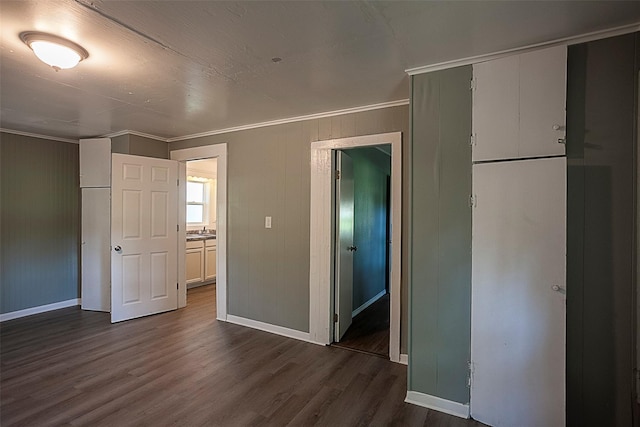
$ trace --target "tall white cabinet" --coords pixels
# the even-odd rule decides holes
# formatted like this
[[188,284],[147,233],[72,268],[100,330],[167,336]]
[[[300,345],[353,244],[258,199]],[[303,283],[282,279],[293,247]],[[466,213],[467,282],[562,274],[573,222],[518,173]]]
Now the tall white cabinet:
[[111,307],[111,263],[110,259],[111,177],[111,140],[106,138],[80,140],[79,152],[80,156],[80,166],[81,208],[81,308],[87,310],[110,312]]
[[471,357],[471,417],[492,426],[563,426],[565,421],[566,205],[566,162],[564,141],[566,92],[566,47],[562,46],[513,56],[474,65],[473,96],[473,191]]

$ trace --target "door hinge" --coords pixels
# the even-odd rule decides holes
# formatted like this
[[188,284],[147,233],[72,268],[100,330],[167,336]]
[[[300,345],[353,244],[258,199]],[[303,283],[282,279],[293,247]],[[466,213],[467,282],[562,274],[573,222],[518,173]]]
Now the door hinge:
[[179,283],[176,283],[176,289],[179,289]]
[[476,78],[472,78],[470,81],[470,90],[476,90],[477,86],[477,80]]
[[179,186],[179,182],[180,182],[178,178],[177,180],[177,186]]
[[338,180],[340,179],[340,171],[338,170],[336,170],[335,179]]
[[473,208],[477,207],[477,196],[473,195],[470,195],[469,198],[469,207]]
[[470,361],[468,361],[468,374],[467,387],[470,388],[471,388],[473,379],[473,363]]
[[474,146],[475,146],[477,142],[477,138],[475,134],[471,134],[470,137],[469,141],[469,145],[473,147]]
[[338,318],[339,318],[337,313],[334,313],[334,323],[337,323],[338,322]]
[[177,224],[177,232],[181,231],[179,229],[179,224]]

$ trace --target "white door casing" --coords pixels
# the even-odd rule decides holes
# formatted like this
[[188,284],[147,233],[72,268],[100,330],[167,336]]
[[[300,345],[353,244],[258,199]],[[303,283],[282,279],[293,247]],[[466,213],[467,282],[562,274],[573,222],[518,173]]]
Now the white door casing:
[[563,426],[565,421],[565,338],[566,294],[565,290],[566,254],[566,158],[555,158],[479,164],[473,165],[473,188],[476,204],[473,209],[471,354],[472,362],[471,417],[492,426]]
[[116,322],[175,309],[177,308],[177,204],[178,200],[177,179],[178,166],[176,161],[118,154],[112,154],[112,222],[111,226],[112,302],[111,322]]
[[331,344],[334,308],[331,302],[331,291],[334,286],[334,277],[332,258],[332,242],[336,241],[332,231],[333,211],[332,202],[334,182],[332,159],[332,150],[386,144],[391,144],[392,155],[391,168],[391,231],[392,258],[391,271],[390,331],[389,356],[391,361],[400,362],[401,239],[402,221],[402,133],[397,131],[389,133],[311,142],[310,246],[310,273],[309,277],[310,299],[309,337],[314,342],[321,344]]
[[337,169],[340,175],[336,187],[336,229],[337,233],[336,252],[336,276],[335,309],[338,316],[334,340],[338,343],[352,323],[353,301],[353,266],[355,246],[354,239],[354,187],[353,162],[351,158],[342,151],[337,151]]
[[[216,318],[223,321],[227,321],[227,143],[217,144],[170,151],[170,158],[182,163],[191,160],[197,160],[211,158],[217,158],[216,199]],[[181,243],[178,247],[178,260],[179,268],[183,272],[179,277],[179,298],[186,304],[185,263],[185,245]],[[186,230],[186,218],[180,220],[180,230]],[[180,238],[182,243],[186,237],[184,233]],[[186,201],[183,202],[179,206],[186,206]],[[184,175],[186,179],[186,165]],[[185,190],[181,190],[182,195]]]

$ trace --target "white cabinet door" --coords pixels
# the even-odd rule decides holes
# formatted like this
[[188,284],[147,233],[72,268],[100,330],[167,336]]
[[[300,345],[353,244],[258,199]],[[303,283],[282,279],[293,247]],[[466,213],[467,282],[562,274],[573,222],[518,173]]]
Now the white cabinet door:
[[110,239],[111,235],[110,224],[110,200],[111,192],[110,188],[83,188],[81,192],[82,202],[81,238],[82,242],[81,249],[81,307],[85,310],[89,310],[109,312],[111,304],[111,268]]
[[112,188],[112,209],[111,242],[113,250],[111,258],[112,272],[112,322],[124,320],[175,309],[177,308],[177,234],[178,193],[177,188],[177,161],[118,154],[112,154],[113,175]]
[[186,284],[199,283],[204,280],[204,248],[201,241],[200,246],[193,248],[188,248],[186,251]]
[[565,136],[566,84],[567,54],[565,45],[532,52],[520,55],[520,118],[519,141],[519,158],[565,154],[565,145],[557,140],[564,140]]
[[472,123],[474,141],[472,155],[473,161],[481,161],[563,155],[566,151],[563,142],[565,134],[566,78],[566,46],[559,46],[476,64],[473,67],[475,89],[473,94]]
[[83,139],[79,141],[79,155],[80,187],[111,187],[111,139],[107,138],[97,138],[95,139]]
[[475,142],[472,151],[473,161],[503,158],[518,158],[519,108],[519,59],[518,55],[473,65],[473,75],[475,88],[472,99],[472,125]]
[[474,419],[493,426],[563,426],[565,422],[565,331],[566,295],[565,291],[566,253],[566,158],[545,159],[479,164],[473,165],[473,183],[476,205],[473,210],[471,352],[472,365],[471,414]]
[[207,246],[205,249],[205,274],[204,281],[212,280],[216,278],[216,246]]

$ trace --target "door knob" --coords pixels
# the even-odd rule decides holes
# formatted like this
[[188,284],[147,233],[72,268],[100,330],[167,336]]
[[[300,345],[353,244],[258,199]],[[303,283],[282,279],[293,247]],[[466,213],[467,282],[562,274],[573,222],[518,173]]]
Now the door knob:
[[348,246],[347,249],[349,251],[357,251],[357,246]]
[[117,245],[119,246],[115,246],[114,249],[117,252],[121,252],[122,249],[121,246]]

